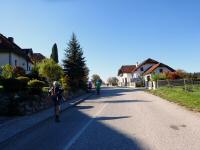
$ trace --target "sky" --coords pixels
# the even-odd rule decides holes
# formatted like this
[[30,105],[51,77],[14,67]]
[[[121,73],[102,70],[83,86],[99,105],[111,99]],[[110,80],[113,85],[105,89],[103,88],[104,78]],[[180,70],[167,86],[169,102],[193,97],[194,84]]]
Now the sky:
[[133,65],[146,59],[151,58],[166,64],[175,69],[182,69],[189,72],[200,72],[200,1],[198,0],[0,0],[0,32],[7,37],[14,36],[15,43],[24,48],[32,48],[34,52],[40,52],[49,58],[53,44],[57,43],[58,47],[60,64],[64,58],[64,51],[74,31],[84,52],[90,72],[90,76],[93,74],[99,74],[106,81],[108,77],[117,76],[118,69],[123,65]]

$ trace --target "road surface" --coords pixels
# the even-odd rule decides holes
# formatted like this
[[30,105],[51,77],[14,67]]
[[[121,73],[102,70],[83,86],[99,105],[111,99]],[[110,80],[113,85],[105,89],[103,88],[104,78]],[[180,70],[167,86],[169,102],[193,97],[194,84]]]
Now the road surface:
[[14,137],[5,143],[0,145],[0,150],[71,150],[200,150],[200,117],[199,113],[191,112],[175,104],[149,94],[141,90],[128,89],[124,88],[105,88],[99,96],[94,95],[89,99],[78,105],[63,112],[60,123],[54,123],[53,117],[24,132]]

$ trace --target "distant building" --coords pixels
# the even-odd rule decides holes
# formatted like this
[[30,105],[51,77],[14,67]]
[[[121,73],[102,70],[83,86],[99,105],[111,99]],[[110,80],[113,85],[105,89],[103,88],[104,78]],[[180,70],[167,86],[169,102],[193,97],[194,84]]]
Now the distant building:
[[42,60],[46,58],[45,56],[40,53],[33,53],[31,57],[31,62],[32,60],[33,64],[36,64],[42,62]]
[[[166,72],[175,72],[175,70],[167,65],[159,62],[150,58],[148,59],[147,59],[141,63],[140,64],[132,65],[132,67],[128,66],[126,67],[125,65],[125,70],[129,69],[128,70],[123,72],[129,72],[127,73],[126,73],[122,76],[121,70],[123,70],[123,65],[121,68],[118,73],[119,79],[121,82],[119,82],[119,85],[122,86],[131,86],[136,87],[138,83],[142,83],[143,82],[147,87],[148,81],[150,81],[152,79],[152,75],[157,74],[163,73]],[[124,83],[123,82],[125,78],[125,83],[126,83],[127,80],[127,84],[122,84],[120,83]],[[136,67],[133,67],[134,66]]]
[[136,68],[136,65],[125,65],[121,67],[118,71],[119,86],[132,86],[133,73],[132,75],[133,70]]

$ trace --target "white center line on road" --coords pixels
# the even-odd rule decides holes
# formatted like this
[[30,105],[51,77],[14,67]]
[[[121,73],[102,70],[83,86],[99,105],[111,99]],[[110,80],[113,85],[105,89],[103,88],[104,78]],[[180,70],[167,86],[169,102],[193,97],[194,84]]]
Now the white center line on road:
[[64,148],[63,150],[69,150],[70,148],[76,141],[81,135],[88,127],[95,119],[105,108],[108,104],[104,104],[102,108],[94,115],[92,119],[90,119],[80,131],[74,136]]

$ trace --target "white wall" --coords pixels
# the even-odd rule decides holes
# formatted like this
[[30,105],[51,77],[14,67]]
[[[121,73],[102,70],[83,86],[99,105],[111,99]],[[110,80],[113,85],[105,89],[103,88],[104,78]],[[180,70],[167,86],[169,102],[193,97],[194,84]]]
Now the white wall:
[[5,66],[3,65],[9,64],[9,53],[0,53],[0,66]]
[[130,84],[132,78],[132,74],[130,73],[123,73],[123,75],[118,77],[119,81],[119,85],[122,86],[123,86],[124,83],[125,85],[125,78],[127,78],[127,83]]
[[[32,65],[29,61],[28,63],[28,67],[30,67],[30,70],[27,70],[27,62],[25,58],[18,55],[14,53],[11,53],[11,63],[10,65],[14,67],[15,67],[15,60],[17,60],[17,66],[19,66],[23,68],[28,74],[32,68]],[[9,53],[0,53],[0,66],[5,66],[3,65],[9,64]]]
[[26,59],[16,54],[12,53],[11,54],[11,65],[15,67],[15,60],[17,60],[17,66],[19,66],[23,68],[25,69],[23,70],[27,70],[27,63]]

